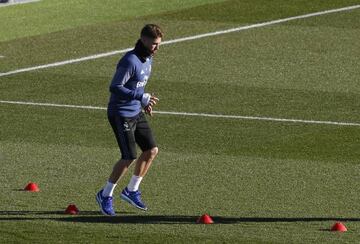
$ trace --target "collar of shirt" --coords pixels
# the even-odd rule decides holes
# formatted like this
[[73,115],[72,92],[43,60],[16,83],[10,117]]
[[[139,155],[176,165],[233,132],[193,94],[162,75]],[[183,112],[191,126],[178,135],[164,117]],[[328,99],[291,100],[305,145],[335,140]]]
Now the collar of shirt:
[[151,53],[150,52],[144,45],[140,39],[139,39],[136,44],[135,47],[135,52],[136,54],[140,59],[143,63],[146,62],[147,58],[149,58],[151,57]]

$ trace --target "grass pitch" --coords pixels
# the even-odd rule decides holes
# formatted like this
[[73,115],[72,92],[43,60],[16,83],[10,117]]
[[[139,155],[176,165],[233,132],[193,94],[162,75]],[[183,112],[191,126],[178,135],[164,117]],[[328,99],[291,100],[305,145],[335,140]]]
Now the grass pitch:
[[[291,243],[314,243],[359,242],[359,190],[360,127],[215,118],[192,117],[156,114],[150,121],[160,148],[160,153],[141,187],[144,199],[151,210],[141,213],[119,200],[118,195],[128,181],[130,174],[120,181],[116,191],[115,207],[119,216],[112,218],[101,216],[95,201],[95,194],[104,184],[119,153],[104,110],[92,110],[0,104],[0,156],[1,164],[0,241],[5,243],[24,242],[49,243],[120,242],[162,243],[166,242]],[[163,46],[154,60],[153,73],[146,90],[157,93],[161,100],[156,110],[351,122],[359,124],[360,118],[359,27],[360,9],[288,22],[281,24]],[[94,1],[58,1],[44,0],[38,3],[0,8],[0,65],[2,72],[131,47],[144,23],[155,22],[164,27],[167,40],[313,12],[359,4],[359,1],[287,1],[283,0],[265,1],[120,1],[109,1],[105,4]],[[108,99],[107,89],[120,55],[74,64],[0,77],[0,100],[25,101],[98,106],[105,107]],[[216,225],[195,225],[196,218],[204,213],[213,215]],[[342,234],[329,232],[329,228],[337,220],[343,221],[350,231]],[[29,180],[37,182],[41,190],[38,194],[20,191]],[[62,213],[69,203],[74,203],[80,208],[80,216],[67,216]]]

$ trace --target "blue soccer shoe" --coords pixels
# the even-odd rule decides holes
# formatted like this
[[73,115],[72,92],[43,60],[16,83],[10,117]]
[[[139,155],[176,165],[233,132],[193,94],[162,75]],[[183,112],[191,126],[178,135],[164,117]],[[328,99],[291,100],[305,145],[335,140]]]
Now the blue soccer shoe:
[[139,191],[135,191],[133,192],[129,191],[127,187],[121,192],[120,198],[129,203],[135,207],[142,210],[146,211],[147,209],[147,208],[143,202],[142,203],[141,196],[141,192]]
[[112,203],[113,197],[103,197],[102,193],[103,191],[104,190],[100,190],[96,195],[96,200],[99,205],[101,212],[105,215],[110,216],[114,216],[116,215],[114,210],[113,207]]

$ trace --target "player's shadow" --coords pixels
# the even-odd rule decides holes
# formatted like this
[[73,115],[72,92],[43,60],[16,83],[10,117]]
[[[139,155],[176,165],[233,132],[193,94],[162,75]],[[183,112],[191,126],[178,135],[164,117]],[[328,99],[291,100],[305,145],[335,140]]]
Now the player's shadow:
[[[76,216],[69,218],[57,218],[58,221],[72,222],[91,223],[95,223],[134,224],[195,224],[199,216],[190,216],[168,215],[133,215],[129,216],[119,216],[115,217],[97,216]],[[331,221],[360,221],[360,218],[341,218],[329,217],[295,218],[281,218],[259,217],[230,217],[214,216],[213,219],[215,224],[233,224],[250,222],[259,223],[284,222],[308,222]]]
[[[64,217],[65,216],[71,217],[70,215],[66,215],[64,210],[52,211],[17,211],[14,210],[10,211],[0,211],[0,221],[13,221],[26,220],[51,219],[55,220],[59,217],[61,220],[60,216]],[[96,216],[101,216],[100,212],[98,211],[81,211],[81,215],[81,216],[85,217],[85,216],[89,217]],[[119,212],[119,214],[132,214],[135,212]],[[55,216],[57,217],[52,217]]]
[[[104,216],[99,213],[99,211],[82,211],[77,215],[67,215],[62,211],[0,211],[0,221],[11,221],[34,220],[50,220],[66,222],[89,223],[139,224],[196,224],[197,216],[175,215],[134,215],[134,212],[117,212],[118,216],[112,217]],[[349,218],[327,217],[235,217],[213,216],[214,224],[227,224],[250,223],[298,222],[310,222],[333,221],[348,221],[359,222],[360,218]]]

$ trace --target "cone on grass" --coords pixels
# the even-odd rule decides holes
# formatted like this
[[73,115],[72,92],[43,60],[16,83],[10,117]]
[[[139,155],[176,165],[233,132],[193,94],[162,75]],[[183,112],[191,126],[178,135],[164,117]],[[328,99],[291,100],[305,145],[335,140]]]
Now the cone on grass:
[[346,232],[347,230],[346,226],[342,223],[341,222],[337,222],[332,226],[331,231]]
[[198,218],[197,223],[200,224],[213,224],[214,222],[211,217],[212,216],[210,216],[206,214],[202,215],[202,216]]
[[28,183],[24,189],[25,191],[34,192],[39,192],[40,190],[37,184],[33,182],[29,182],[31,183]]
[[79,213],[79,210],[75,204],[72,204],[68,205],[68,206],[65,211],[66,214],[75,215]]

